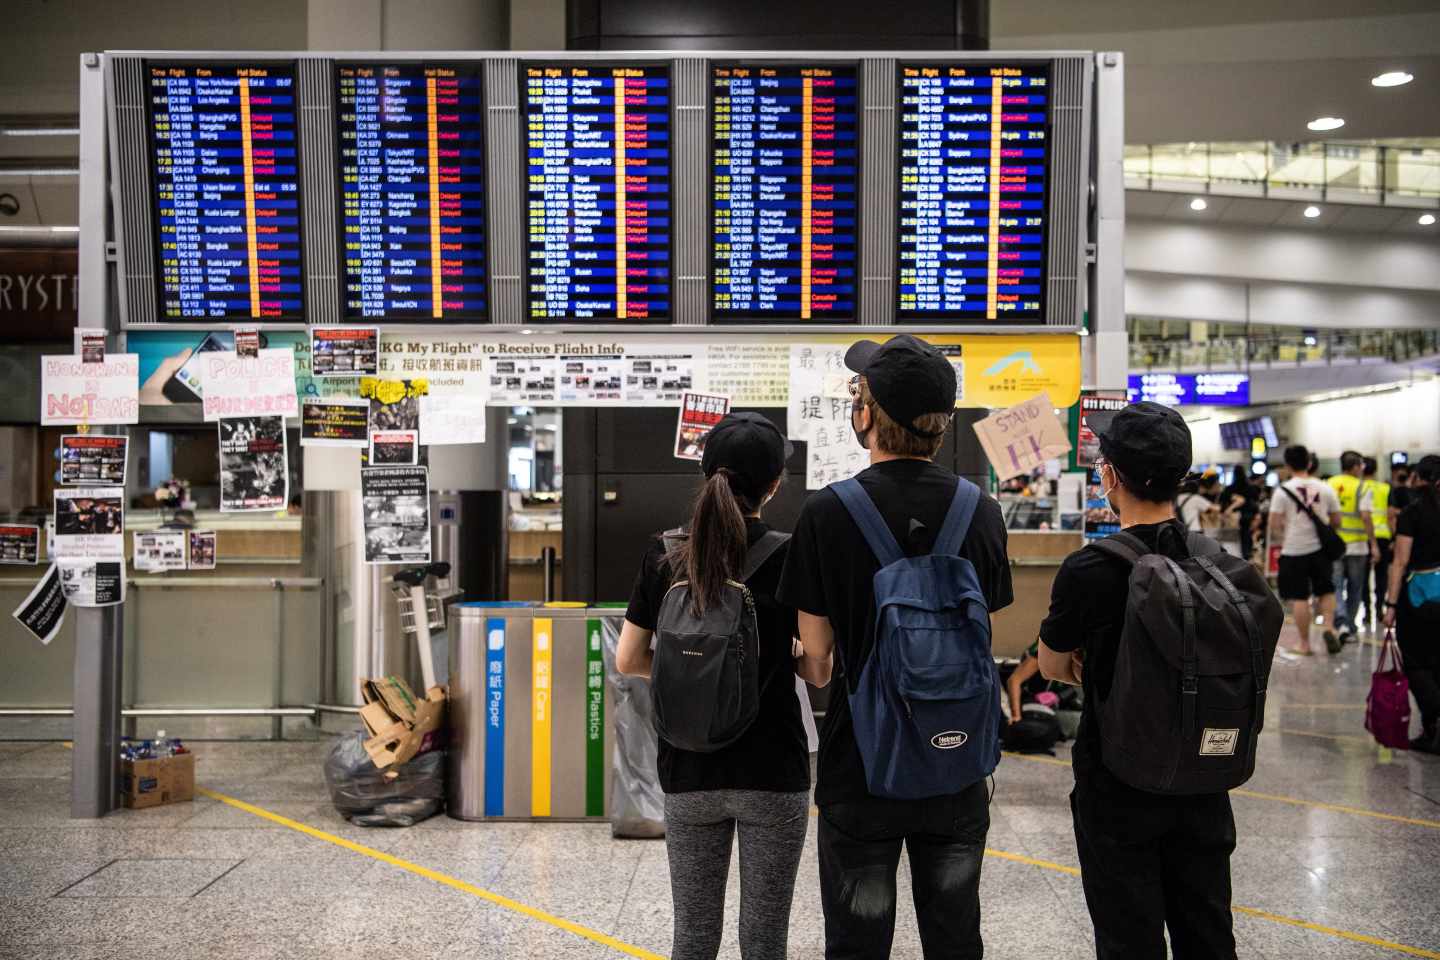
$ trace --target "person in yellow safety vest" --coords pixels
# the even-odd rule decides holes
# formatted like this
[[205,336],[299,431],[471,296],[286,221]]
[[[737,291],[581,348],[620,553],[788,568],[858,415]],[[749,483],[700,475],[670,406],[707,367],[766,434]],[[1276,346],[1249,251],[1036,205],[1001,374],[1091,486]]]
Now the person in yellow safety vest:
[[1335,563],[1333,573],[1336,596],[1336,622],[1339,632],[1337,642],[1340,646],[1353,639],[1364,622],[1359,615],[1366,595],[1372,557],[1378,559],[1373,520],[1373,485],[1363,482],[1364,457],[1356,451],[1345,451],[1341,457],[1341,473],[1330,478],[1329,482],[1339,499],[1341,510],[1341,525],[1338,532],[1346,547],[1346,555]]
[[[1376,548],[1374,563],[1374,593],[1367,593],[1367,610],[1373,609],[1377,620],[1384,614],[1384,596],[1390,563],[1393,555],[1393,534],[1389,518],[1391,484],[1377,479],[1378,463],[1375,458],[1366,456],[1364,460],[1362,483],[1368,485],[1371,492],[1371,512]],[[1372,599],[1376,602],[1372,608],[1370,603]]]

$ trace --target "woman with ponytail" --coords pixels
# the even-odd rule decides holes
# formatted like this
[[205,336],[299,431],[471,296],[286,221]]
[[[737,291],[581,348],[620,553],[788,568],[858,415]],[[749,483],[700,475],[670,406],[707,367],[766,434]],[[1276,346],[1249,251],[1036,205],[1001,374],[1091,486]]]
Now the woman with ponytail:
[[1394,627],[1410,689],[1420,708],[1423,725],[1422,735],[1411,741],[1411,749],[1440,755],[1440,456],[1427,455],[1415,466],[1412,481],[1414,495],[1396,523],[1394,552],[1385,597],[1387,607],[1383,621],[1386,627]]
[[[712,752],[690,752],[659,739],[658,778],[666,795],[665,813],[674,916],[673,960],[713,960],[720,946],[731,849],[738,832],[741,893],[739,943],[743,960],[785,958],[794,883],[809,821],[809,753],[794,677],[797,671],[796,613],[775,601],[787,547],[760,518],[761,509],[778,489],[791,448],[778,429],[758,413],[729,414],[707,436],[701,465],[704,479],[690,516],[681,531],[655,536],[644,556],[628,608],[617,652],[617,666],[623,673],[649,677],[653,661],[651,645],[665,594],[684,580],[696,618],[742,579],[754,601],[759,640],[759,709],[752,724],[732,743]],[[771,550],[751,576],[743,578],[749,554],[752,562]],[[810,665],[805,676],[818,675],[822,665]]]

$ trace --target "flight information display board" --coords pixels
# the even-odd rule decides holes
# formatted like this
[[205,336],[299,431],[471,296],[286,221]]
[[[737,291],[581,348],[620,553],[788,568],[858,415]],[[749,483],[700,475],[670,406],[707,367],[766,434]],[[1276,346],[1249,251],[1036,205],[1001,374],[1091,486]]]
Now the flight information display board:
[[527,184],[527,298],[531,320],[664,320],[671,310],[671,159],[670,82],[668,65],[584,64],[524,64],[521,99],[525,128]]
[[857,139],[855,65],[723,64],[712,69],[712,310],[719,319],[851,319],[856,310]]
[[899,312],[903,317],[1006,322],[1043,322],[1045,318],[1046,248],[1046,187],[1049,176],[1049,65],[1045,63],[983,63],[900,64]]
[[482,131],[481,64],[457,66],[422,63],[336,64],[343,244],[345,316],[349,317],[423,321],[485,318],[486,310],[486,263]]
[[294,64],[196,64],[167,62],[147,64],[151,183],[155,209],[160,319],[300,319],[303,312],[303,265]]

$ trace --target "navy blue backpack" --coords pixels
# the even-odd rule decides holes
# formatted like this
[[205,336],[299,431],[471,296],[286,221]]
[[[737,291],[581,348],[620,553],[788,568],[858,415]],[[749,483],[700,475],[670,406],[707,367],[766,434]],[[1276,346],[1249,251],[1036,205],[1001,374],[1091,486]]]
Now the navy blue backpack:
[[848,699],[870,794],[891,799],[919,799],[956,793],[990,775],[1000,761],[1000,683],[992,655],[988,608],[973,565],[959,554],[981,493],[973,483],[959,477],[956,493],[930,555],[907,558],[864,488],[853,478],[830,486],[857,524],[881,566],[874,578],[876,625],[873,651]]

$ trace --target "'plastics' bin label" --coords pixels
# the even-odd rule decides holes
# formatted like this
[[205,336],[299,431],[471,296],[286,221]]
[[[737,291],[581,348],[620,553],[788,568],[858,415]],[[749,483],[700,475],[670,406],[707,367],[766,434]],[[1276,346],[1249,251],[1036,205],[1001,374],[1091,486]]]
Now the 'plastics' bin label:
[[586,816],[601,817],[604,813],[604,670],[602,655],[602,628],[600,619],[588,619],[587,624],[586,717]]

